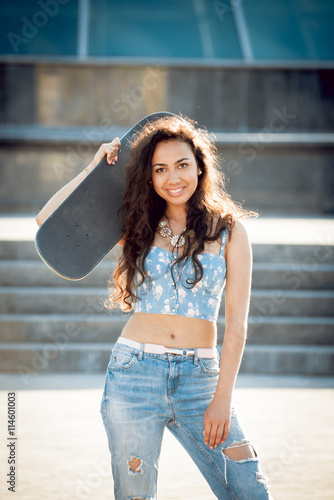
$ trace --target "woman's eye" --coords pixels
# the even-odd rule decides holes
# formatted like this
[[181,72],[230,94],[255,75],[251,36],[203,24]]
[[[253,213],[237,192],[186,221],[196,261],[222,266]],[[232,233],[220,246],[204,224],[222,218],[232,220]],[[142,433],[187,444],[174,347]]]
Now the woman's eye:
[[160,173],[164,171],[164,168],[162,167],[160,168],[159,168],[154,172],[156,173]]
[[188,167],[187,166],[187,164],[185,163],[178,165],[182,168]]

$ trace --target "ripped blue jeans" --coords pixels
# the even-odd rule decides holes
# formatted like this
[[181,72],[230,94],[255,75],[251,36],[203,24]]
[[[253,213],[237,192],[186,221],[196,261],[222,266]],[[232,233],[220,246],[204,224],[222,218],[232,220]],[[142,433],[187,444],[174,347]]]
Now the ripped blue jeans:
[[254,449],[254,457],[237,461],[228,457],[224,451],[231,445],[248,442],[234,409],[232,413],[230,430],[227,439],[213,450],[203,442],[203,416],[214,395],[219,375],[219,356],[208,359],[200,359],[195,348],[195,356],[144,353],[143,346],[139,349],[116,343],[112,351],[107,369],[105,385],[101,405],[101,414],[108,438],[114,482],[114,490],[115,500],[147,499],[152,500],[157,498],[157,486],[158,462],[164,430],[166,426],[187,451],[198,467],[218,499],[259,500],[272,498],[268,490],[267,482],[261,470],[258,457]]

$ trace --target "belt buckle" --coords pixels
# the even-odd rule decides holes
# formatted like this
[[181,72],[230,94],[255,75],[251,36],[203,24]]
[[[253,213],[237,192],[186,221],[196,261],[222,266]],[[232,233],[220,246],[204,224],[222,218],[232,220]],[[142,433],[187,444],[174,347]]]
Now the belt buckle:
[[185,356],[194,355],[194,351],[191,349],[180,349],[166,348],[166,353],[168,353],[174,355]]

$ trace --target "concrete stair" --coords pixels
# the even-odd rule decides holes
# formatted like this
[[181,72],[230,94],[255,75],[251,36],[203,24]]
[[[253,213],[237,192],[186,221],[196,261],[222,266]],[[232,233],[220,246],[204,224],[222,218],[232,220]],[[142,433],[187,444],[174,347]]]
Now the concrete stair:
[[[115,262],[115,254],[111,253],[86,279],[76,282],[64,280],[49,270],[39,258],[31,240],[23,241],[6,238],[0,241],[0,371],[20,373],[25,380],[36,373],[45,372],[100,372],[105,370],[111,349],[129,316],[118,309],[108,313],[103,304],[107,296],[107,283]],[[334,245],[278,244],[269,241],[265,243],[253,243],[254,263],[252,296],[249,321],[248,339],[241,367],[241,372],[255,373],[284,374],[334,375]],[[224,306],[223,302],[218,323],[219,342],[222,342],[224,327]]]
[[[116,310],[110,315],[103,307],[108,279],[112,270],[112,255],[105,259],[90,276],[79,282],[66,281],[52,273],[38,258],[33,242],[34,227],[28,214],[36,213],[57,190],[88,165],[100,144],[122,134],[146,114],[166,110],[189,116],[214,132],[228,191],[234,199],[270,218],[261,225],[262,239],[253,239],[254,263],[252,303],[250,311],[248,340],[240,371],[253,373],[333,375],[334,335],[334,225],[325,226],[321,218],[334,213],[333,138],[333,114],[332,69],[324,67],[258,67],[179,64],[114,63],[41,60],[20,61],[15,58],[0,64],[0,76],[5,97],[0,113],[0,210],[7,218],[0,217],[0,372],[19,372],[26,378],[37,373],[57,371],[96,372],[105,370],[111,348],[128,316]],[[304,226],[300,220],[287,225],[276,226],[274,220],[276,213],[308,217]],[[220,343],[224,332],[223,305],[218,323]]]

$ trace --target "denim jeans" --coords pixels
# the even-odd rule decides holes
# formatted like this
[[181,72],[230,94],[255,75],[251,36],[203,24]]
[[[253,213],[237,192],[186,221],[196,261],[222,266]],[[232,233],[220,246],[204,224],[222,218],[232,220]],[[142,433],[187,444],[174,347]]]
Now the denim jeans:
[[237,461],[228,457],[223,450],[233,443],[247,440],[234,408],[232,413],[230,430],[227,439],[217,447],[211,450],[204,442],[203,433],[203,420],[204,414],[214,395],[219,375],[219,356],[209,359],[200,359],[195,348],[195,356],[144,353],[143,346],[139,349],[116,343],[112,351],[107,369],[105,385],[101,405],[101,414],[108,438],[114,482],[115,500],[146,499],[157,499],[157,486],[158,464],[164,430],[166,426],[187,451],[197,465],[218,499],[259,500],[271,498],[255,451],[255,458],[249,458]]

